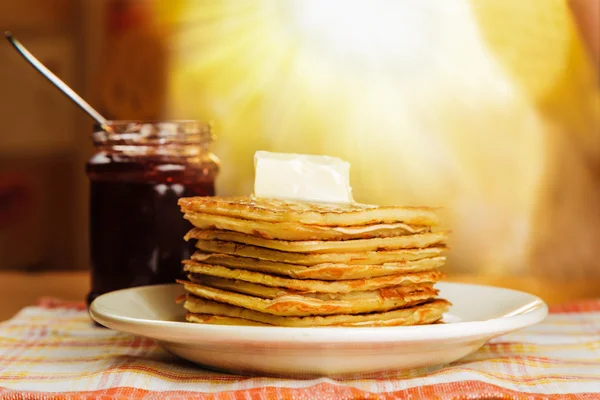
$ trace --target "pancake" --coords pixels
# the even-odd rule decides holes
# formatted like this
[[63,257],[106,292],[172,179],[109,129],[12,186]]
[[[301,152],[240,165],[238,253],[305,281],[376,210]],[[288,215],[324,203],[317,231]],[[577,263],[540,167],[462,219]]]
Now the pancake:
[[190,322],[214,324],[225,323],[231,325],[248,325],[257,323],[268,325],[291,327],[351,326],[357,327],[413,325],[430,324],[439,321],[450,305],[446,300],[437,299],[409,307],[386,312],[352,315],[343,315],[296,317],[285,317],[262,313],[230,305],[202,299],[192,296],[188,296],[184,306],[189,312],[186,318]]
[[273,325],[266,324],[245,319],[216,315],[206,314],[196,314],[187,312],[186,316],[186,320],[189,322],[216,325],[243,326],[271,326]]
[[233,279],[229,279],[197,274],[189,274],[188,279],[192,282],[226,291],[249,295],[266,299],[274,299],[281,296],[290,295],[298,295],[325,300],[348,300],[369,299],[398,297],[414,291],[425,290],[434,291],[437,295],[437,290],[433,289],[433,283],[427,283],[411,285],[388,287],[381,289],[370,291],[355,291],[341,294],[335,293],[312,293],[300,292],[284,288],[267,286]]
[[216,240],[239,243],[288,252],[307,253],[353,252],[387,250],[409,248],[424,248],[443,243],[448,239],[448,232],[436,232],[381,238],[361,239],[337,241],[290,241],[270,239],[231,231],[205,230],[194,228],[185,235],[185,240],[193,239],[210,240]]
[[438,219],[434,208],[424,207],[382,206],[368,205],[356,203],[350,204],[314,203],[286,200],[255,198],[250,196],[242,197],[202,197],[180,198],[178,203],[184,213],[193,212],[225,216],[248,220],[274,222],[290,222],[322,226],[349,226],[402,223],[412,225],[433,226],[438,224]]
[[188,220],[196,227],[202,229],[214,229],[238,232],[270,239],[295,240],[333,240],[356,239],[410,235],[416,232],[427,232],[429,227],[413,228],[403,223],[389,224],[380,224],[357,226],[329,227],[314,225],[308,225],[296,222],[274,222],[247,220],[225,216],[194,212],[186,212],[183,217]]
[[192,282],[212,287],[226,291],[234,292],[262,298],[271,299],[281,296],[293,294],[299,294],[296,292],[277,287],[271,287],[263,285],[231,279],[222,278],[211,276],[195,274],[189,274],[188,279]]
[[326,263],[339,263],[355,265],[381,264],[422,259],[430,257],[439,256],[447,249],[443,246],[430,247],[422,249],[403,249],[379,251],[370,251],[339,253],[299,253],[287,252],[231,242],[215,240],[198,240],[195,247],[205,253],[219,253],[244,257],[248,257],[277,262],[284,263],[304,265],[314,265]]
[[226,291],[188,281],[180,281],[187,292],[201,298],[228,304],[263,313],[284,316],[304,316],[346,314],[356,314],[388,311],[394,309],[415,305],[434,298],[438,292],[432,289],[420,288],[408,293],[398,293],[389,297],[362,297],[344,300],[325,300],[299,295],[287,295],[279,296],[273,299],[266,299],[233,292]]
[[219,265],[234,268],[285,276],[297,279],[336,280],[362,279],[404,273],[434,270],[444,265],[446,257],[434,257],[411,261],[402,261],[377,265],[357,265],[326,263],[309,266],[281,263],[253,258],[241,257],[223,254],[212,254],[196,252],[191,256],[193,260],[202,263],[212,265]]
[[273,287],[278,287],[305,293],[347,293],[355,291],[369,291],[394,286],[412,285],[420,283],[435,283],[445,275],[438,271],[431,271],[392,275],[380,277],[343,281],[296,280],[252,271],[248,271],[198,263],[191,261],[186,261],[184,270],[191,273],[213,276],[222,278],[238,280]]

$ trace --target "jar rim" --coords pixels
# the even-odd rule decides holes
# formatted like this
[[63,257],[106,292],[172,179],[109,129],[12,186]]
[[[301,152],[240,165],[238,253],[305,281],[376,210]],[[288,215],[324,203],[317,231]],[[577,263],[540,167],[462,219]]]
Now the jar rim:
[[206,144],[215,140],[212,122],[203,122],[196,120],[111,120],[106,123],[110,131],[106,130],[98,124],[94,124],[92,137],[95,144],[114,144],[116,143],[134,145],[188,144]]

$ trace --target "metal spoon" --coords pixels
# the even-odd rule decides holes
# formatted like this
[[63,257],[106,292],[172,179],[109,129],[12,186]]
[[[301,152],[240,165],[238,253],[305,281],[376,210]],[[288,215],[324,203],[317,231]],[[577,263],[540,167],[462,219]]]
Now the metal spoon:
[[10,32],[6,31],[4,35],[6,38],[15,48],[32,66],[52,83],[68,97],[81,108],[97,122],[104,131],[113,131],[109,124],[108,120],[104,117],[67,85],[46,67],[23,46]]

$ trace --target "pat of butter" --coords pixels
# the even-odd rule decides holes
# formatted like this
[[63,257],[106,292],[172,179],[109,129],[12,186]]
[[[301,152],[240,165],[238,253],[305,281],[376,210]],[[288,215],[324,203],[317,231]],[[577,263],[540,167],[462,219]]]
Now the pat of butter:
[[264,198],[274,198],[303,201],[339,203],[353,203],[353,199],[349,176],[350,164],[338,158],[328,156],[306,155],[287,153],[275,153],[264,151],[257,151],[254,158],[255,168],[254,196]]

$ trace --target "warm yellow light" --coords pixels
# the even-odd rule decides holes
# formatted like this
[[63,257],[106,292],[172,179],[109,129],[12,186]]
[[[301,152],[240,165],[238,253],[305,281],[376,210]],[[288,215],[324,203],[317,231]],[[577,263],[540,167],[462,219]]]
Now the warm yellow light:
[[[597,98],[597,90],[572,84],[588,79],[580,47],[571,47],[576,41],[563,0],[532,2],[517,0],[289,0],[177,0],[176,15],[170,15],[172,0],[163,0],[162,18],[179,23],[171,66],[171,115],[175,117],[217,118],[220,136],[216,150],[224,164],[218,185],[220,194],[252,193],[254,152],[259,149],[283,152],[328,154],[350,161],[352,184],[356,200],[384,204],[439,204],[447,207],[447,222],[454,229],[453,260],[466,268],[491,270],[518,269],[525,265],[530,242],[535,235],[533,221],[541,201],[540,184],[548,167],[553,128],[570,130],[555,122],[572,120],[568,125],[594,126],[597,109],[589,99]],[[551,119],[539,105],[552,111]]]
[[[281,8],[287,8],[288,28],[296,30],[300,40],[322,58],[336,61],[350,67],[359,67],[386,68],[395,67],[405,70],[426,61],[414,56],[422,54],[418,49],[431,45],[431,23],[421,11],[434,5],[428,0],[413,3],[390,0],[374,0],[370,1],[358,0],[296,0],[289,2],[284,2]],[[443,7],[443,3],[436,1],[436,6]]]

